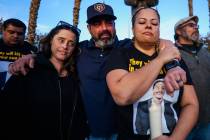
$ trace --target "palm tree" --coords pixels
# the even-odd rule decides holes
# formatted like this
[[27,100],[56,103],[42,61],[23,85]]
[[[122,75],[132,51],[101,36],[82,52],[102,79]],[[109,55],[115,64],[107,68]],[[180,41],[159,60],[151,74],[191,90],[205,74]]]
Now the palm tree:
[[159,1],[160,0],[124,0],[124,3],[127,5],[139,7],[152,7],[158,5]]
[[132,16],[133,14],[138,7],[153,7],[158,5],[159,1],[160,0],[124,0],[124,3],[129,6],[131,6],[132,10]]
[[30,11],[29,19],[28,28],[28,39],[29,43],[33,44],[35,39],[36,33],[37,19],[38,15],[38,11],[40,4],[41,0],[31,0]]
[[74,2],[73,15],[73,25],[76,26],[78,25],[79,15],[80,6],[81,0],[75,0]]
[[193,0],[188,0],[189,13],[189,16],[193,16]]

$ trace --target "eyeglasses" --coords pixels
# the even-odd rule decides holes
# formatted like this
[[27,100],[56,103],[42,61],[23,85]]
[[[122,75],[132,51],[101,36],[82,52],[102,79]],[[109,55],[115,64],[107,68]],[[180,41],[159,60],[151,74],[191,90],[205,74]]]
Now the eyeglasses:
[[190,23],[186,24],[180,27],[186,27],[187,26],[192,28],[196,28],[199,29],[199,25],[193,23]]
[[75,26],[68,23],[64,21],[59,21],[57,25],[55,26],[65,26],[69,27],[72,31],[78,34],[78,37],[80,35],[81,31],[80,29]]

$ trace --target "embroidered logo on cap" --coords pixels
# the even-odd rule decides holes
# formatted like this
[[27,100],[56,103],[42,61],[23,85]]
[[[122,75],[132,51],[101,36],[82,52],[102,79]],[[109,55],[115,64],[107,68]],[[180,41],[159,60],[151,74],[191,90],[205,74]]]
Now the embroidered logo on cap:
[[94,7],[95,10],[99,12],[103,12],[105,9],[105,5],[103,4],[95,4]]

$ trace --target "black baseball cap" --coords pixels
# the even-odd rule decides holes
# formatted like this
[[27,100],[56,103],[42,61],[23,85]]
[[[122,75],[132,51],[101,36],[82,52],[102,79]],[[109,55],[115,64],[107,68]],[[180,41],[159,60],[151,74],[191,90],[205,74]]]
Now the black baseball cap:
[[114,20],[117,19],[115,15],[114,14],[112,7],[103,3],[96,3],[92,5],[87,8],[87,21],[85,22],[89,23],[94,19],[98,17],[99,17],[103,16],[108,17]]

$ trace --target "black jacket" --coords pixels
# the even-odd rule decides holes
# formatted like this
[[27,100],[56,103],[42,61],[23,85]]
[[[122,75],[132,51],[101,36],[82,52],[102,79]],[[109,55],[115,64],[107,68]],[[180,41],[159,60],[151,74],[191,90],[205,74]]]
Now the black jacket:
[[71,75],[69,77],[61,78],[59,77],[57,72],[52,64],[47,59],[42,56],[38,56],[35,67],[25,76],[20,77],[14,76],[8,81],[3,92],[2,96],[4,122],[4,137],[7,133],[7,139],[36,140],[81,140],[85,138],[86,132],[86,119],[80,95],[77,81],[75,77]]

